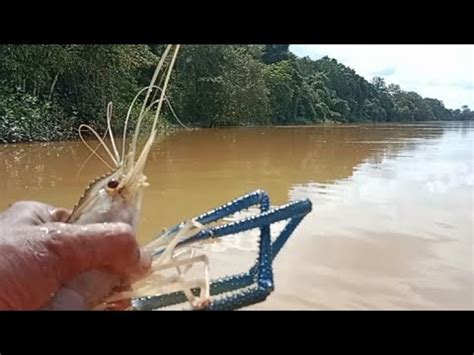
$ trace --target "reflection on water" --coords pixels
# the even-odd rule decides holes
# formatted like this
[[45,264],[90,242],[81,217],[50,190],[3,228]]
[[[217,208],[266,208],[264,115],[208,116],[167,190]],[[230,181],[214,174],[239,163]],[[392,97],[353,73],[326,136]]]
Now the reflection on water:
[[[444,309],[473,308],[473,171],[474,125],[470,123],[428,123],[413,125],[356,125],[308,127],[223,129],[180,132],[165,139],[157,146],[150,157],[147,172],[151,186],[146,190],[139,236],[143,243],[147,242],[161,229],[214,207],[235,197],[258,188],[266,189],[275,205],[308,196],[313,202],[314,210],[304,221],[282,251],[275,263],[276,290],[264,303],[251,307],[258,309]],[[33,199],[71,208],[90,179],[107,170],[96,161],[92,161],[76,176],[88,153],[80,142],[10,145],[0,148],[0,209],[19,199]],[[221,258],[228,263],[240,264],[237,255],[222,254]]]

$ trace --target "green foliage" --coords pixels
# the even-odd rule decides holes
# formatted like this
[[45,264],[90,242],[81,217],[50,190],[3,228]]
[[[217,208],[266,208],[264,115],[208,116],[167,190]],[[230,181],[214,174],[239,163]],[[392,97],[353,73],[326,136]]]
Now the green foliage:
[[[284,125],[326,122],[383,122],[437,120],[463,120],[474,119],[474,113],[466,106],[454,111],[446,109],[441,101],[422,97],[416,93],[403,91],[397,84],[386,84],[383,78],[377,77],[368,82],[354,71],[328,56],[315,61],[308,58],[299,58],[289,52],[289,45],[184,45],[181,50],[170,84],[168,95],[179,118],[188,125],[206,127],[269,124]],[[100,132],[106,129],[105,110],[109,101],[114,103],[114,130],[121,130],[129,104],[138,90],[147,85],[164,50],[165,45],[0,45],[0,141],[7,142],[77,138],[77,127],[82,123],[90,124]],[[164,107],[162,127],[176,123],[170,110]]]
[[[76,128],[82,123],[90,124],[100,131],[106,127],[105,110],[108,102],[113,100],[116,116],[122,118],[114,122],[114,126],[117,130],[123,127],[124,117],[129,104],[136,92],[142,86],[140,72],[153,66],[157,59],[148,46],[112,45],[1,45],[0,50],[0,79],[6,89],[3,93],[4,128],[0,137],[3,141],[24,140],[44,140],[59,139],[77,136],[77,133],[71,133],[69,123]],[[12,126],[13,133],[7,131],[7,120]],[[58,124],[65,120],[69,125]],[[50,129],[53,122],[55,129]],[[28,127],[35,127],[34,132]]]
[[295,86],[293,82],[293,69],[289,61],[280,61],[280,62],[269,65],[264,68],[264,74],[266,85],[268,89],[270,113],[271,122],[274,124],[283,124],[291,120],[294,116]]
[[471,111],[466,104],[461,107],[461,110],[459,109],[454,110],[452,113],[452,118],[455,120],[474,120],[474,111]]
[[266,64],[272,64],[283,60],[287,60],[289,57],[289,45],[266,45],[264,49],[262,51],[262,61]]
[[226,62],[222,74],[222,90],[219,94],[221,104],[218,119],[213,125],[240,125],[263,124],[269,123],[269,103],[266,84],[263,71],[264,65],[256,60],[251,53],[242,48],[230,46],[226,48]]
[[3,89],[0,93],[0,142],[5,143],[11,142],[32,141],[47,141],[61,139],[68,139],[75,136],[74,128],[74,121],[66,116],[60,107],[54,103],[41,101],[37,98],[27,93],[17,92],[7,92]]
[[171,86],[170,95],[178,115],[186,124],[208,127],[268,123],[268,100],[263,71],[264,65],[255,58],[254,53],[240,46],[196,45],[184,47],[177,65],[175,82]]

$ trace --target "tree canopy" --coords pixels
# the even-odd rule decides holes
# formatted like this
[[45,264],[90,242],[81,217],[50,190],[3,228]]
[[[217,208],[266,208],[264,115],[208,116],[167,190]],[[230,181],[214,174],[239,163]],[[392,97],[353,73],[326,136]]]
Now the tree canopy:
[[[466,105],[456,110],[447,109],[439,99],[423,98],[419,94],[402,90],[397,84],[387,84],[380,76],[367,81],[353,70],[334,59],[326,57],[316,60],[295,57],[289,50],[289,45],[185,45],[180,53],[170,86],[168,95],[176,113],[188,126],[205,127],[272,124],[279,125],[312,124],[322,122],[404,122],[440,120],[474,120],[474,113]],[[75,138],[77,127],[82,123],[87,123],[102,131],[106,128],[105,113],[107,102],[113,101],[117,118],[114,124],[120,128],[130,102],[137,91],[147,85],[163,50],[164,45],[0,45],[0,141],[7,142]],[[165,122],[175,123],[173,117],[166,109],[162,117]]]

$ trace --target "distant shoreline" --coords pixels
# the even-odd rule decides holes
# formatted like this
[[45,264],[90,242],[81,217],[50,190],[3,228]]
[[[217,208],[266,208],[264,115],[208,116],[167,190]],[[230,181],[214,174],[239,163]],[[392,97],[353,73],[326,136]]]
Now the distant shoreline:
[[[474,120],[444,120],[436,121],[430,120],[432,121],[396,122],[355,122],[347,123],[331,122],[317,123],[305,125],[258,125],[236,126],[224,126],[208,128],[209,127],[193,127],[189,130],[204,130],[227,129],[270,129],[272,128],[279,129],[312,128],[328,126],[329,127],[337,126],[351,128],[349,127],[370,126],[411,125],[418,126],[424,124],[456,123],[474,122]],[[0,144],[4,146],[8,145],[23,144],[46,144],[58,142],[81,142],[78,137],[73,137],[66,139],[58,137],[58,139],[8,142]],[[174,126],[162,134],[173,134],[173,133],[186,131],[187,130],[178,126]],[[96,141],[90,136],[85,139],[87,140]]]

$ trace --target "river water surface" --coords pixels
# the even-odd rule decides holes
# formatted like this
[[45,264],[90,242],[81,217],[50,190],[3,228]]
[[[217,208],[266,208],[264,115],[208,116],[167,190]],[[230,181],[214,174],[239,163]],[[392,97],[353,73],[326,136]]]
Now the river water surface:
[[[310,127],[209,129],[177,132],[157,142],[145,170],[151,186],[146,189],[138,238],[143,243],[150,241],[160,230],[201,213],[255,189],[264,189],[270,196],[272,204],[279,205],[295,199],[310,198],[314,208],[291,237],[275,261],[275,290],[265,302],[250,308],[257,309],[473,309],[473,279],[474,123],[442,123],[320,126]],[[0,146],[0,210],[19,199],[39,200],[53,205],[71,208],[90,180],[107,171],[97,160],[91,160],[77,176],[80,167],[89,154],[81,142],[56,142],[45,144],[16,144]],[[237,244],[233,251],[221,251],[221,259],[233,270],[241,267]]]

